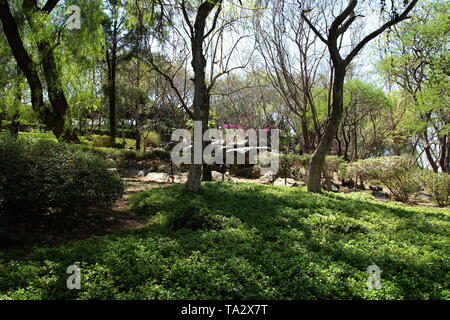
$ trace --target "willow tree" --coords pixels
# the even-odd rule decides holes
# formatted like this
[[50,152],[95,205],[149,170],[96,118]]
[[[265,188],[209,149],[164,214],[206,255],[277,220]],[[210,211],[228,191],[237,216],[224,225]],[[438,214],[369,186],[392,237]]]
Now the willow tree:
[[[78,141],[70,120],[70,101],[74,95],[75,82],[79,82],[81,73],[86,73],[88,68],[94,65],[102,44],[98,41],[100,20],[103,13],[100,7],[101,0],[92,0],[82,5],[80,29],[73,29],[69,28],[73,15],[66,11],[75,1],[46,0],[46,2],[34,0],[17,1],[13,0],[0,0],[0,19],[2,23],[4,33],[16,63],[25,77],[29,85],[32,107],[42,123],[60,139],[68,141]],[[85,88],[85,84],[77,88]]]
[[[22,71],[26,78],[30,87],[32,104],[33,108],[39,115],[44,124],[54,133],[57,138],[61,137],[66,140],[77,140],[77,138],[69,128],[65,127],[65,118],[68,107],[67,99],[62,88],[60,73],[57,66],[53,52],[54,46],[49,38],[41,37],[37,37],[35,42],[39,57],[39,63],[35,61],[25,47],[23,39],[20,34],[18,24],[11,12],[10,6],[7,0],[0,0],[0,19],[2,23],[5,35],[18,65]],[[23,0],[21,8],[21,12],[25,17],[33,33],[37,34],[42,27],[37,20],[39,15],[48,16],[53,10],[59,1],[50,0],[41,8],[36,0]],[[42,82],[39,76],[38,65],[42,68],[46,84],[47,93],[51,104],[51,109],[45,107]]]
[[[370,2],[362,0],[337,1],[332,3],[328,1],[318,0],[309,8],[304,8],[301,17],[322,42],[327,46],[333,66],[333,81],[331,110],[321,139],[311,158],[310,169],[308,177],[308,191],[317,193],[321,192],[321,180],[326,154],[330,152],[333,140],[337,133],[343,113],[343,102],[344,82],[347,70],[350,64],[368,43],[393,26],[409,18],[409,14],[416,4],[418,0],[391,1],[390,7],[386,8],[386,1],[381,1],[381,10],[384,21],[381,25],[358,40],[352,41],[350,50],[345,49],[349,46],[343,45],[345,40],[349,38],[354,39],[351,34],[352,27],[358,26],[357,33],[361,33],[362,23],[369,19],[357,11],[372,6]],[[315,24],[308,18],[308,14],[319,14],[325,17],[322,25]]]

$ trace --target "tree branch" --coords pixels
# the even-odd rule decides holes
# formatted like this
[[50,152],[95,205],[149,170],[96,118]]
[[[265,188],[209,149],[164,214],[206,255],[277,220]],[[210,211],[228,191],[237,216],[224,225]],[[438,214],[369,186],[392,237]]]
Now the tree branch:
[[46,12],[49,13],[53,10],[56,5],[58,4],[59,0],[47,0],[47,1],[41,10]]
[[374,31],[361,40],[357,46],[351,51],[349,55],[345,58],[344,62],[347,66],[354,58],[363,48],[366,44],[392,26],[400,22],[409,18],[408,14],[414,7],[418,0],[413,0],[403,12],[402,14],[395,18],[387,22],[378,29]]
[[328,42],[323,36],[315,27],[311,22],[305,15],[302,11],[301,16],[311,29],[317,36],[321,41],[327,45],[328,45]]

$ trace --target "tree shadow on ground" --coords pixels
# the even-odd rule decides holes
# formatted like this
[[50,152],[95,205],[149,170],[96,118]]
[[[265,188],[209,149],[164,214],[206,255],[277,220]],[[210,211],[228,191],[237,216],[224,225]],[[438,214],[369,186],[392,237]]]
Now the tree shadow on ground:
[[[152,217],[156,211],[162,216],[190,201],[192,195],[184,193],[182,186],[156,189],[143,193],[142,200],[152,194],[148,209],[151,223],[144,228],[71,243],[61,247],[37,249],[20,263],[27,266],[52,261],[60,274],[68,265],[78,262],[89,275],[89,284],[82,293],[66,292],[64,277],[42,289],[45,298],[115,298],[119,296],[129,298],[238,299],[339,299],[376,297],[421,299],[425,297],[439,298],[449,269],[444,253],[445,229],[434,232],[420,224],[432,219],[437,223],[449,223],[446,214],[437,214],[433,217],[428,212],[331,195],[315,195],[293,188],[207,183],[194,199],[203,203],[211,212],[231,220],[232,224],[222,230],[169,230],[162,219]],[[383,271],[383,289],[376,293],[371,293],[366,290],[367,266],[377,263]],[[148,292],[149,281],[160,286],[158,293]],[[390,229],[376,224],[384,220],[386,225],[397,223]],[[407,238],[398,231],[409,231],[414,237]],[[429,236],[435,245],[425,243],[423,237]],[[16,268],[9,265],[11,273]],[[11,261],[2,257],[6,264]]]

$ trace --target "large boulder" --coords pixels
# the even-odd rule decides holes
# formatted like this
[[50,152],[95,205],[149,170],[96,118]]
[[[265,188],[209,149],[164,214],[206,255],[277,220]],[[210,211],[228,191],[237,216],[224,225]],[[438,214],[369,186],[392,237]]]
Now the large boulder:
[[332,182],[331,182],[327,184],[322,184],[322,188],[325,190],[333,192],[337,192],[336,193],[340,191],[340,185]]
[[167,173],[159,172],[151,172],[146,175],[145,180],[151,182],[163,183],[167,183],[171,182],[171,178],[170,177]]
[[336,193],[340,191],[340,185],[336,184],[337,183],[332,183],[329,191],[333,192],[337,192]]

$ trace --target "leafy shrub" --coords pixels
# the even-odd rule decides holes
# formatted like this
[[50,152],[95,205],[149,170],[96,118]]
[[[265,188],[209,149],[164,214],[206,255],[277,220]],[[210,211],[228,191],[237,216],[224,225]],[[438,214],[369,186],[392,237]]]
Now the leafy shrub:
[[65,213],[79,211],[89,206],[106,204],[110,203],[123,192],[123,184],[120,178],[108,170],[109,163],[100,157],[91,153],[83,151],[76,147],[47,140],[39,140],[21,139],[15,140],[0,136],[0,213],[15,215],[29,216],[29,214],[39,214],[53,212],[60,212]]
[[125,143],[121,142],[122,143],[117,142],[113,144],[112,143],[111,148],[119,149],[123,149],[125,147]]
[[[166,217],[168,227],[173,230],[186,229],[194,230],[201,229],[214,229],[218,230],[222,228],[222,220],[211,212],[205,204],[201,196],[193,195],[183,192],[178,199],[174,198],[167,202],[167,195],[163,194],[149,193],[142,193],[131,195],[129,202],[133,211],[143,216],[153,216],[160,214]],[[170,190],[164,190],[163,193],[166,191],[170,192]]]
[[182,206],[171,212],[168,217],[168,225],[172,230],[187,229],[193,230],[202,229],[213,229],[218,230],[222,228],[221,221],[210,212],[207,207],[201,205],[201,202],[197,201],[190,201],[189,203]]
[[[449,266],[448,259],[448,232],[450,225],[448,210],[428,207],[408,206],[392,202],[383,203],[365,198],[367,193],[335,194],[318,195],[295,188],[284,188],[238,183],[203,183],[201,191],[189,202],[192,195],[187,194],[181,185],[153,189],[136,194],[133,199],[149,223],[143,228],[90,239],[78,240],[59,246],[45,246],[22,251],[16,250],[6,253],[0,250],[0,299],[188,299],[233,299],[237,300],[268,299],[284,300],[321,299],[400,299],[448,300],[450,296],[448,285]],[[225,219],[222,230],[168,230],[165,217],[175,208],[180,211],[184,203],[194,205]],[[73,263],[81,267],[81,290],[67,290],[67,267]],[[382,271],[381,288],[373,291],[367,288],[367,266],[378,265]]]
[[307,154],[303,155],[285,154],[280,157],[280,168],[282,172],[288,176],[290,176],[297,180],[305,181],[306,183],[308,174],[311,156]]
[[449,204],[450,190],[450,175],[446,173],[436,173],[428,170],[423,172],[421,177],[423,188],[431,193],[438,204],[443,207],[447,206]]
[[151,151],[145,152],[134,150],[128,150],[112,148],[99,147],[95,147],[88,145],[84,145],[74,145],[74,147],[100,156],[104,158],[112,159],[121,164],[121,162],[126,161],[154,160],[159,160],[166,161],[170,160],[171,153],[168,151],[157,149]]
[[384,184],[392,194],[396,200],[403,202],[408,202],[411,195],[418,193],[421,188],[420,177],[420,169],[411,158],[404,156],[389,156],[385,157],[376,157],[357,161],[346,166],[345,171],[346,178],[353,178],[357,177],[366,181],[375,179]]
[[153,131],[145,131],[142,136],[142,141],[144,141],[145,147],[156,146],[160,145],[161,141],[160,137],[158,133]]
[[[280,165],[282,172],[285,168],[288,172],[288,176],[290,176],[297,180],[300,180],[306,182],[308,178],[308,175],[311,158],[311,155],[307,154],[303,155],[285,154],[280,157]],[[325,160],[324,170],[323,177],[326,181],[332,179],[334,173],[339,171],[340,165],[345,162],[341,157],[335,156],[327,156]]]
[[154,150],[147,152],[143,152],[142,155],[142,159],[147,160],[156,160],[169,161],[171,158],[171,153],[168,151],[160,149],[154,149]]
[[91,136],[92,140],[92,145],[96,147],[109,147],[111,144],[111,137],[106,135],[93,135]]
[[331,183],[333,179],[334,173],[338,173],[341,165],[346,162],[342,158],[337,156],[329,155],[330,156],[326,156],[324,165],[323,176],[325,180],[327,183]]

